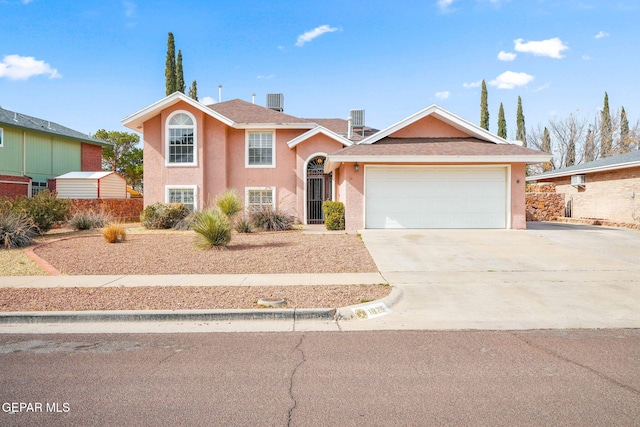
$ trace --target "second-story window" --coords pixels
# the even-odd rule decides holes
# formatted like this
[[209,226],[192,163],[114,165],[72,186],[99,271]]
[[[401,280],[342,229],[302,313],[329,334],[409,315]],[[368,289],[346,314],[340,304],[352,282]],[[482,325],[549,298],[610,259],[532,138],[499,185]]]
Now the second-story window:
[[196,165],[196,131],[195,120],[191,115],[184,112],[178,112],[169,117],[167,124],[167,164]]
[[257,132],[251,131],[247,133],[246,156],[246,166],[251,167],[275,167],[275,156],[274,133],[270,131],[261,131]]

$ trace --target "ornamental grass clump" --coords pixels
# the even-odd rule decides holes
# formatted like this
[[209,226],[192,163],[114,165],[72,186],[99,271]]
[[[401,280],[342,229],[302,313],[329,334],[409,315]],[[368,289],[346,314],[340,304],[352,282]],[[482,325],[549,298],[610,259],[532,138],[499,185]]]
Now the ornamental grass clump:
[[77,231],[82,230],[90,230],[96,228],[102,228],[112,220],[109,214],[102,213],[96,212],[89,210],[88,211],[76,212],[71,218],[68,223],[69,227]]
[[214,248],[223,249],[231,241],[232,225],[227,216],[220,211],[209,208],[196,213],[192,225],[193,231],[197,233],[195,244],[199,249],[210,249]]
[[295,218],[291,215],[278,209],[273,209],[265,206],[264,208],[252,213],[250,219],[251,223],[255,229],[265,231],[281,231],[292,230]]
[[235,189],[228,189],[223,193],[216,197],[215,204],[222,213],[226,215],[229,219],[233,219],[238,213],[242,211],[242,202]]
[[33,220],[23,213],[17,213],[5,211],[0,211],[0,247],[8,249],[24,247],[33,244],[33,238],[39,234]]
[[237,233],[241,233],[244,234],[248,233],[252,233],[253,231],[252,225],[249,219],[245,217],[236,220],[234,224],[234,228]]
[[126,241],[126,231],[124,227],[119,224],[113,223],[107,225],[103,230],[103,237],[107,243],[118,243]]

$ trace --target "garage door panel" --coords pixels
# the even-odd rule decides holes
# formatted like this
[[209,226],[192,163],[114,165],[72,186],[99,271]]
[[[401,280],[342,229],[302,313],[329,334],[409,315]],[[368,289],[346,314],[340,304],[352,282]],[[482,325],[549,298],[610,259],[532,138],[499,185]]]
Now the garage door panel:
[[366,168],[365,213],[367,228],[504,228],[506,224],[506,171],[504,167],[479,168],[475,167],[448,168],[428,167],[391,167],[387,168]]

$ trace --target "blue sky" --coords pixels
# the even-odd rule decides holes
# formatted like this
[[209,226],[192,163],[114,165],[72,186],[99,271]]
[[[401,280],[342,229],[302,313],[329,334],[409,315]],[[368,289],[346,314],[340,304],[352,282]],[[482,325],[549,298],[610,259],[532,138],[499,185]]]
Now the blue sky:
[[417,1],[345,0],[195,1],[89,0],[0,0],[0,107],[49,120],[89,134],[101,129],[126,130],[120,120],[165,96],[164,74],[167,34],[173,32],[177,48],[182,51],[186,85],[197,79],[199,99],[218,100],[218,85],[222,84],[222,100],[241,98],[264,105],[267,93],[284,93],[285,112],[300,117],[347,117],[350,109],[366,109],[366,124],[382,129],[434,103],[474,123],[479,123],[480,81],[484,78],[488,85],[491,131],[496,131],[499,103],[504,103],[509,137],[514,136],[517,96],[522,98],[527,127],[544,124],[555,115],[563,117],[574,111],[593,116],[602,106],[605,90],[614,111],[624,106],[632,125],[640,118],[640,29],[640,0],[431,0]]

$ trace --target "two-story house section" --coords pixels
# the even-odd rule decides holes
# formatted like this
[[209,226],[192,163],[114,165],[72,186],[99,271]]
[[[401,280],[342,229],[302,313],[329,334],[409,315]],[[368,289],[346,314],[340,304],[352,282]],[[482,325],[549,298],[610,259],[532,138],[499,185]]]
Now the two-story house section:
[[100,171],[102,167],[102,146],[108,146],[105,142],[53,122],[0,108],[0,197],[32,196],[48,187],[48,181],[59,175],[74,171]]

